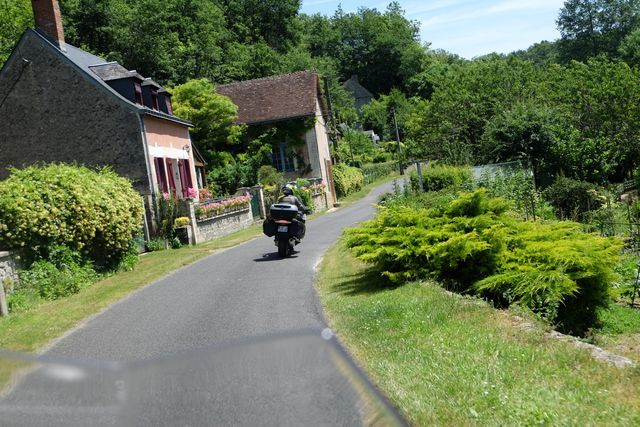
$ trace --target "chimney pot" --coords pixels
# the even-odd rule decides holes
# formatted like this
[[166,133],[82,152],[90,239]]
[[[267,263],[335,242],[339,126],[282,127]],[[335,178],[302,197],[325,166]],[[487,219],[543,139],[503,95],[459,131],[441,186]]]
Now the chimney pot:
[[66,51],[66,46],[65,42],[60,9],[58,0],[31,0],[36,27],[42,31],[54,42],[55,42],[62,51]]

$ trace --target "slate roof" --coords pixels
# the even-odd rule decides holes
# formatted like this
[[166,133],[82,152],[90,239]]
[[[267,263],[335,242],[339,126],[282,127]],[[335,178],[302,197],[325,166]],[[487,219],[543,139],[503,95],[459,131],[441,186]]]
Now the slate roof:
[[359,83],[358,75],[354,75],[349,79],[343,83],[343,87],[348,91],[352,93],[356,99],[360,99],[364,98],[373,99],[374,95]]
[[98,73],[94,72],[95,69],[108,75],[115,75],[125,70],[130,73],[129,77],[135,76],[142,80],[146,79],[134,71],[129,71],[125,68],[114,62],[108,62],[102,58],[85,51],[67,43],[65,52],[60,51],[40,30],[27,29],[20,44],[25,37],[36,36],[51,49],[62,57],[67,59],[89,78],[93,82],[106,90],[112,95],[124,102],[126,106],[139,113],[165,119],[188,126],[193,126],[191,123],[176,116],[152,109],[135,103],[130,101],[108,85]]
[[316,101],[319,97],[320,91],[319,79],[316,71],[302,71],[294,73],[263,78],[216,86],[217,92],[230,98],[238,107],[238,123],[251,124],[267,123],[302,117],[314,116],[316,112]]
[[136,78],[141,81],[146,80],[134,70],[132,71],[128,70],[116,62],[108,62],[95,65],[89,65],[89,69],[97,75],[104,81],[115,80],[125,78]]

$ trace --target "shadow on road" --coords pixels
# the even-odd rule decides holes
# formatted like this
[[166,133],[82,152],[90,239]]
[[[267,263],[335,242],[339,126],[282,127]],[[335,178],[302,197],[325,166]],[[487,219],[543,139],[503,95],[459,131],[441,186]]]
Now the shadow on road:
[[[260,262],[277,261],[284,260],[278,256],[277,252],[272,252],[274,253],[269,253],[265,254],[260,258],[258,258],[254,259],[254,262]],[[286,258],[297,258],[296,251],[291,255]]]

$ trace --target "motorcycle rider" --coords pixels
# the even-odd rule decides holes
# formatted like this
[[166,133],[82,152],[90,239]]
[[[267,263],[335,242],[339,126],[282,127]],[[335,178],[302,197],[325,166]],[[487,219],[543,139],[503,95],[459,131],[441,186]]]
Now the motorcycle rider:
[[297,207],[298,211],[297,218],[296,218],[300,225],[300,230],[297,236],[301,239],[305,236],[306,232],[306,213],[310,211],[307,208],[298,197],[293,194],[293,190],[288,185],[282,188],[283,195],[279,198],[278,203],[284,203],[293,205]]
[[299,198],[293,194],[292,188],[286,186],[282,189],[283,195],[279,198],[278,203],[285,203],[289,204],[294,205],[298,208],[299,214],[302,215],[307,209]]

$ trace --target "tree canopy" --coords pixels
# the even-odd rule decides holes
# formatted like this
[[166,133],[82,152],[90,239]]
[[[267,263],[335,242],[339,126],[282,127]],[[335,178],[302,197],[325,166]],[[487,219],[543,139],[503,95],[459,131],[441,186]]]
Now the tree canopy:
[[[336,120],[352,130],[359,124],[378,133],[384,141],[396,140],[394,115],[407,156],[445,160],[452,163],[476,164],[517,160],[529,162],[541,177],[562,174],[578,179],[600,182],[629,178],[640,165],[640,72],[640,0],[566,0],[557,18],[561,39],[536,43],[528,48],[506,55],[492,53],[469,61],[449,52],[430,49],[428,42],[420,40],[418,23],[408,19],[399,2],[391,2],[383,9],[364,7],[349,13],[339,7],[332,16],[300,14],[301,0],[60,0],[68,42],[124,65],[173,88],[176,114],[194,122],[193,136],[214,168],[221,168],[212,173],[225,190],[240,182],[251,183],[259,166],[270,162],[271,146],[283,130],[257,129],[245,134],[235,123],[236,109],[229,100],[214,93],[213,85],[315,68],[327,83]],[[6,59],[23,30],[34,24],[29,0],[0,1],[0,62]],[[353,98],[341,84],[353,75],[377,98],[357,114]]]

